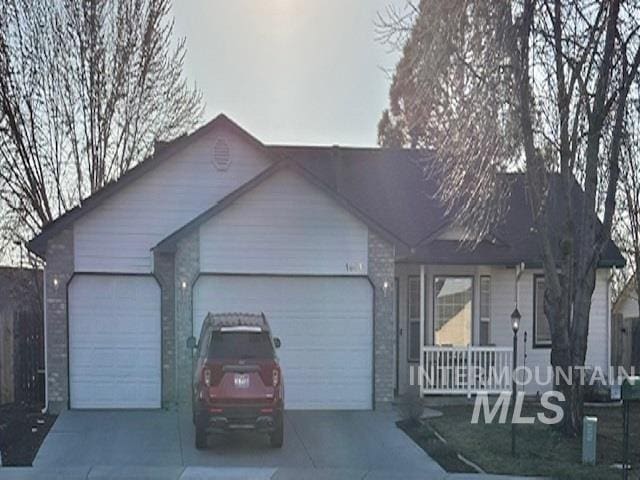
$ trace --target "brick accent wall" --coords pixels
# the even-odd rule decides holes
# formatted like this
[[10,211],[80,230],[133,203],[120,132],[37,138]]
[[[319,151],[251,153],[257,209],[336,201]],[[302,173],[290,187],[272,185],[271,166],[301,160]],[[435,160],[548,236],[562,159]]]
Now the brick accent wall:
[[[175,254],[157,254],[154,258],[154,272],[162,287],[162,401],[165,408],[177,402],[186,403],[191,400],[192,353],[186,346],[186,341],[192,334],[193,286],[199,274],[199,232],[195,231],[180,241]],[[68,369],[67,288],[74,272],[73,247],[73,229],[67,229],[48,242],[45,273],[46,306],[48,390],[50,411],[57,413],[68,407]],[[395,327],[393,315],[395,292],[395,277],[394,246],[375,233],[370,231],[368,237],[368,273],[375,290],[374,319],[374,399],[377,406],[392,401],[395,381]],[[389,282],[385,293],[384,282]]]
[[73,228],[68,228],[54,238],[48,241],[46,255],[47,261],[45,271],[46,309],[45,323],[47,342],[46,352],[47,358],[47,372],[49,409],[53,413],[58,413],[68,407],[68,343],[67,320],[67,289],[74,271]]
[[154,253],[154,273],[160,284],[161,288],[161,299],[162,359],[162,404],[164,408],[167,408],[176,402],[175,393],[176,367],[176,358],[175,315],[175,265],[173,253]]
[[[395,338],[396,332],[393,313],[395,298],[395,283],[394,279],[395,271],[395,253],[394,246],[376,233],[369,230],[368,241],[368,275],[374,286],[374,399],[377,407],[393,400],[395,380]],[[384,282],[387,282],[386,293],[384,287]]]
[[177,378],[175,383],[177,390],[177,401],[183,403],[191,401],[192,352],[186,346],[187,339],[193,334],[192,314],[193,304],[193,285],[199,273],[199,231],[197,230],[180,241],[178,244],[175,256],[175,336],[176,368]]

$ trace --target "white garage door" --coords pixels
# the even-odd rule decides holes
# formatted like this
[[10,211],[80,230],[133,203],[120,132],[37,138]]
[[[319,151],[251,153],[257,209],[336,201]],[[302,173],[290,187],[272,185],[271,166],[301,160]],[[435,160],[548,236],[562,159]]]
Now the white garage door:
[[147,276],[93,275],[79,275],[74,277],[69,287],[69,306],[70,398],[71,408],[159,408],[161,404],[161,350],[160,289],[155,279]]
[[361,278],[234,276],[202,276],[196,283],[194,294],[194,335],[199,335],[202,322],[208,312],[265,312],[274,334],[282,340],[282,348],[278,351],[285,382],[285,405],[291,409],[370,409],[372,401],[372,290],[368,280]]

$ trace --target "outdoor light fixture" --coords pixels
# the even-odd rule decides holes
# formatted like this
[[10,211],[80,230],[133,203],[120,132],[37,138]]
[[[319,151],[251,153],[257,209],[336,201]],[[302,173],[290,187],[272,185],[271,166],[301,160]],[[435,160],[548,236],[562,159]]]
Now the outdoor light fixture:
[[[512,396],[511,400],[514,411],[517,393],[516,377],[517,361],[517,336],[521,319],[521,315],[516,305],[511,315],[513,338],[512,383]],[[511,434],[511,449],[512,457],[516,455],[515,423],[512,417]]]
[[512,325],[512,330],[516,336],[519,329],[519,326],[521,318],[521,315],[517,307],[516,307],[512,313],[511,315]]
[[53,283],[53,287],[57,289],[59,285],[59,279],[56,277],[54,277],[52,283]]
[[386,298],[388,291],[390,287],[390,285],[388,281],[384,281],[382,287],[383,293]]
[[187,288],[187,282],[183,280],[181,283],[181,288],[182,290],[186,290]]

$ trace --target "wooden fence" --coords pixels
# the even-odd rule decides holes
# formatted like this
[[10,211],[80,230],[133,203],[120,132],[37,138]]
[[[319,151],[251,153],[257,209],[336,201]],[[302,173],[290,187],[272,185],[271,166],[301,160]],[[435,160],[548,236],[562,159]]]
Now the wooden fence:
[[0,316],[2,330],[0,354],[1,369],[0,374],[1,389],[0,402],[12,402],[30,404],[44,404],[44,344],[42,314],[25,311],[14,311],[7,315]]
[[14,321],[15,335],[15,360],[14,364],[15,376],[15,399],[19,402],[33,404],[44,403],[44,341],[42,316],[25,311],[15,313]]

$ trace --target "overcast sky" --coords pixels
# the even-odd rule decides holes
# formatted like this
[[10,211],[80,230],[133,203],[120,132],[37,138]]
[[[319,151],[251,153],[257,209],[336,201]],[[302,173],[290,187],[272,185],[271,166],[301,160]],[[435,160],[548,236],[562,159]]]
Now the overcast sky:
[[186,76],[191,81],[195,81],[202,91],[206,102],[205,121],[221,112],[225,113],[263,141],[269,143],[335,144],[361,146],[375,145],[377,124],[381,111],[387,106],[389,79],[383,68],[393,68],[399,55],[377,42],[374,22],[377,14],[390,4],[404,5],[405,0],[174,0],[175,34],[187,37]]

